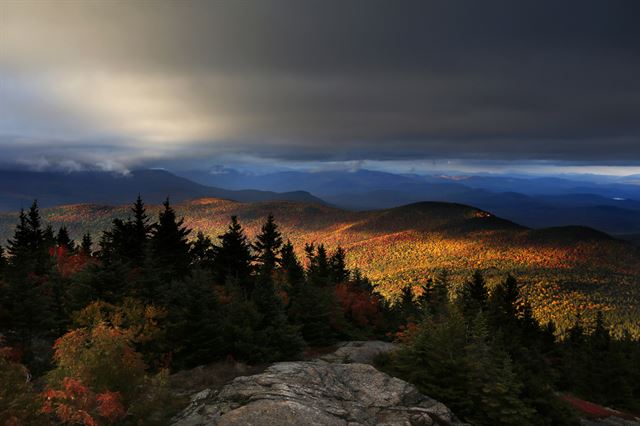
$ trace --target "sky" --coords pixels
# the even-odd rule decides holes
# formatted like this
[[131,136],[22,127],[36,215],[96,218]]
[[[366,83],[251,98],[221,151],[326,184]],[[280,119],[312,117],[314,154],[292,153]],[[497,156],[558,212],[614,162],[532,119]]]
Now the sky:
[[126,170],[137,167],[162,167],[172,169],[205,169],[219,165],[264,168],[368,167],[387,170],[424,171],[454,168],[460,170],[629,174],[640,172],[640,5],[637,0],[495,1],[460,0],[424,1],[296,1],[161,1],[0,0],[0,165],[45,170]]

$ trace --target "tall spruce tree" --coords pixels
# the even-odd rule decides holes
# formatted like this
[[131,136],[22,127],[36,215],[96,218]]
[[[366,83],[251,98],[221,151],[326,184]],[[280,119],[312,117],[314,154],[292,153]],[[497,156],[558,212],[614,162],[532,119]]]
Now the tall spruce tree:
[[93,253],[92,248],[93,243],[91,235],[89,233],[85,233],[82,238],[80,249],[80,251],[83,255],[87,257],[91,257]]
[[8,312],[9,322],[6,326],[5,332],[11,340],[15,340],[25,348],[27,362],[32,361],[31,343],[34,336],[47,331],[49,316],[50,301],[43,289],[44,275],[49,269],[49,257],[45,247],[40,215],[36,200],[27,213],[21,210],[13,238],[9,240],[8,249],[10,256],[6,272],[7,286],[5,294],[5,308]]
[[303,266],[296,256],[293,244],[289,240],[282,246],[280,257],[280,265],[283,276],[282,278],[284,282],[283,288],[287,291],[290,300],[296,297],[296,293],[299,291],[301,286],[305,284],[305,275]]
[[56,235],[51,224],[48,224],[42,232],[42,236],[43,244],[44,249],[48,250],[57,245],[57,242]]
[[38,206],[36,201],[34,201],[28,212],[20,211],[19,218],[19,222],[16,227],[13,238],[8,241],[8,252],[10,256],[10,262],[15,272],[22,274],[29,272],[36,274],[43,274],[47,268],[48,264],[48,247],[45,243],[45,236],[41,226],[41,219]]
[[314,285],[321,287],[326,287],[331,284],[330,277],[329,259],[325,248],[323,244],[316,246],[313,244],[305,244],[305,250],[308,262],[307,273],[308,280]]
[[478,313],[483,311],[487,308],[488,292],[485,280],[482,274],[479,270],[476,270],[470,280],[466,281],[461,290],[459,297],[459,303],[466,319],[470,321],[476,317]]
[[190,275],[179,281],[173,281],[163,289],[162,304],[167,308],[167,339],[170,345],[169,349],[172,353],[175,367],[189,368],[207,363],[227,353],[222,336],[222,317],[219,303],[211,281],[210,274],[200,269],[195,269]]
[[251,263],[253,259],[251,251],[251,246],[247,239],[243,229],[238,221],[237,216],[232,216],[230,225],[225,233],[219,236],[220,241],[220,245],[214,248],[215,252],[214,271],[215,279],[218,284],[226,285],[229,282],[233,282],[242,288],[246,298],[250,295],[253,285],[251,281],[252,266]]
[[280,259],[280,252],[283,243],[282,236],[272,214],[269,214],[266,221],[262,226],[261,231],[257,236],[253,247],[256,253],[256,259],[258,266],[258,274],[272,275]]
[[70,238],[69,233],[67,227],[63,225],[60,227],[56,236],[56,244],[57,246],[65,249],[70,252],[75,251],[75,242]]
[[346,252],[342,247],[338,246],[331,256],[329,260],[329,277],[332,283],[336,284],[343,283],[349,280],[350,273],[346,266]]
[[154,227],[150,241],[152,260],[154,267],[159,270],[165,280],[176,279],[182,279],[188,274],[191,261],[190,253],[191,245],[188,239],[191,230],[184,225],[184,219],[177,219],[176,214],[168,199],[162,204],[164,208],[159,214],[158,224]]
[[130,226],[132,231],[131,240],[130,256],[133,263],[138,266],[143,265],[147,245],[150,235],[153,231],[153,227],[149,222],[150,220],[146,212],[146,207],[142,200],[139,194],[131,210],[134,216]]
[[300,285],[293,295],[289,310],[289,314],[293,322],[301,327],[302,335],[308,344],[314,346],[323,346],[333,343],[339,336],[332,326],[333,323],[343,319],[343,314],[336,299],[334,286],[332,286],[329,277],[329,263],[325,248],[321,245],[317,247],[313,244],[306,244],[305,249],[308,265],[306,272],[306,282]]
[[215,254],[214,245],[210,237],[205,235],[203,232],[199,231],[197,234],[196,239],[192,242],[191,253],[192,266],[204,270],[211,270],[214,268]]
[[255,278],[256,284],[252,294],[252,298],[261,316],[260,329],[273,353],[273,359],[282,359],[295,356],[301,351],[304,343],[297,328],[289,324],[281,297],[277,294],[274,282],[274,274],[276,266],[279,261],[280,250],[282,245],[282,237],[272,215],[269,215],[260,232],[257,236],[254,245],[257,254],[258,270]]

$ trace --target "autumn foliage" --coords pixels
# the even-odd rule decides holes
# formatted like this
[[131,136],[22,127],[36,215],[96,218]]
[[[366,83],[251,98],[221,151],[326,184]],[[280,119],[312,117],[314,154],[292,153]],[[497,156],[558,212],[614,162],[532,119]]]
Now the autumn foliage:
[[43,394],[44,403],[42,409],[42,413],[54,415],[60,422],[90,426],[97,426],[105,424],[113,424],[127,416],[120,394],[116,392],[105,391],[97,395],[78,380],[66,376],[62,381],[60,389],[47,389]]

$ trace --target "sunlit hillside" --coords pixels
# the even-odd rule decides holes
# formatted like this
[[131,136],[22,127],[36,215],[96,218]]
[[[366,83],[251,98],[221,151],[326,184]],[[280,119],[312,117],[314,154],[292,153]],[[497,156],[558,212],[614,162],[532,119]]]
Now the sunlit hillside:
[[[273,213],[285,236],[300,250],[309,242],[322,243],[332,249],[339,245],[347,249],[349,266],[358,268],[373,281],[384,296],[394,298],[405,285],[419,285],[443,268],[451,272],[453,284],[458,285],[476,269],[482,269],[492,285],[507,273],[513,273],[523,283],[537,315],[543,322],[553,319],[562,331],[572,324],[576,313],[580,311],[584,318],[591,318],[597,310],[603,310],[617,333],[626,327],[636,336],[640,335],[638,321],[640,314],[640,252],[637,248],[587,228],[573,227],[530,230],[477,209],[463,205],[442,203],[420,203],[393,209],[367,212],[350,212],[321,205],[286,202],[241,203],[217,199],[199,199],[174,206],[180,215],[184,215],[186,224],[196,230],[216,237],[224,231],[231,215],[237,215],[250,237],[254,236],[267,214]],[[70,205],[43,210],[44,219],[55,227],[66,224],[75,238],[89,230],[97,241],[102,230],[109,226],[113,218],[129,216],[127,206]],[[1,214],[0,219],[0,236],[3,241],[10,236],[16,221],[16,214]],[[150,214],[157,214],[158,206],[149,206]]]

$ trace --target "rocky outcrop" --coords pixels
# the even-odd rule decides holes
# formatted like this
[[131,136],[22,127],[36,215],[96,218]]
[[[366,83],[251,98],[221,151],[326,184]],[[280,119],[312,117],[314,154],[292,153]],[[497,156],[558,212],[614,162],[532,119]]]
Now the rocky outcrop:
[[377,341],[351,341],[341,343],[335,351],[329,354],[319,357],[318,360],[334,363],[352,363],[373,364],[375,357],[380,354],[391,351],[397,348],[397,345],[389,342]]
[[[236,378],[218,392],[211,390],[205,390],[193,396],[190,405],[174,419],[173,426],[224,425],[343,425],[347,426],[368,425],[452,425],[461,424],[446,406],[422,394],[413,385],[380,372],[370,365],[359,363],[333,363],[321,359],[307,362],[286,362],[274,364],[261,374]],[[368,353],[367,360],[375,350],[364,345],[350,345],[350,349],[345,349],[335,359],[342,360],[345,351],[356,357]]]

